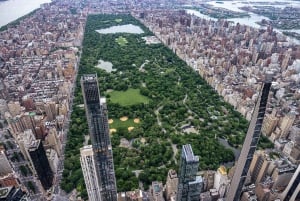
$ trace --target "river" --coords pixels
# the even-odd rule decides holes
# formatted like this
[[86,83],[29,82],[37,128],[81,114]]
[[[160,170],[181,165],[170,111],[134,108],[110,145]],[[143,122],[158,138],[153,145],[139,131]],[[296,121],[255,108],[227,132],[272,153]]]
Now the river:
[[[240,18],[232,18],[227,20],[236,23],[238,23],[246,25],[257,28],[266,28],[261,26],[256,23],[257,22],[261,21],[263,19],[268,19],[267,17],[261,16],[254,13],[249,12],[250,17]],[[211,1],[207,3],[215,7],[219,7],[228,9],[233,11],[240,12],[244,12],[243,10],[239,9],[239,7],[246,6],[252,6],[254,5],[250,5],[249,1],[243,1],[245,2],[237,1],[221,1],[224,3],[218,3],[215,1]],[[295,1],[287,0],[284,1],[285,4],[276,4],[276,2],[273,2],[265,0],[254,0],[257,2],[268,2],[272,3],[271,7],[272,6],[281,8],[287,6],[300,7],[300,0],[299,2]],[[218,19],[203,14],[198,11],[193,10],[189,9],[186,9],[189,14],[192,14],[199,17],[207,19],[217,20]],[[295,32],[300,34],[300,29],[283,30],[274,28],[272,28],[276,31],[281,33],[284,31],[288,31]],[[290,38],[290,41],[296,43],[300,44],[300,41]],[[263,4],[258,4],[255,6],[266,6]],[[280,2],[284,2],[282,1],[277,1]]]
[[40,7],[41,4],[51,2],[51,0],[9,0],[7,1],[0,1],[0,27],[5,25],[23,16]]

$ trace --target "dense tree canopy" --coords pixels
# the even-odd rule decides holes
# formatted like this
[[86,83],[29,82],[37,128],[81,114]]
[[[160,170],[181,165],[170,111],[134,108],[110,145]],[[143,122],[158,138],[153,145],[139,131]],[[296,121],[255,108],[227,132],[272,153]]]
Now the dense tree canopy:
[[[153,35],[149,30],[131,16],[127,15],[90,15],[87,22],[83,44],[83,53],[81,58],[74,105],[72,116],[72,122],[68,136],[64,175],[62,186],[67,192],[75,188],[85,194],[84,184],[79,161],[79,150],[83,145],[84,135],[88,133],[84,109],[78,106],[83,103],[79,80],[81,75],[87,73],[98,73],[99,83],[101,96],[107,96],[108,102],[109,118],[119,118],[124,115],[133,118],[140,118],[142,122],[139,127],[130,132],[125,129],[119,130],[111,136],[118,191],[126,191],[138,188],[138,181],[142,182],[145,188],[154,180],[165,181],[168,169],[177,169],[181,146],[188,143],[192,145],[195,154],[200,155],[200,169],[215,169],[220,165],[234,160],[233,152],[219,143],[218,138],[225,138],[234,146],[242,145],[248,122],[228,104],[194,71],[189,67],[169,49],[161,44],[146,44],[142,37]],[[130,88],[139,89],[141,94],[148,97],[150,101],[148,104],[140,104],[125,106],[110,102],[108,90],[126,90]],[[138,25],[144,30],[144,34],[129,34],[125,33],[111,34],[99,34],[95,30],[121,24],[129,24]],[[110,73],[95,67],[100,59],[111,62],[116,70]],[[123,137],[130,142],[130,147],[120,147],[120,141]],[[129,43],[119,45],[115,40],[122,35]],[[185,127],[192,127],[195,131],[191,133],[183,132]]]

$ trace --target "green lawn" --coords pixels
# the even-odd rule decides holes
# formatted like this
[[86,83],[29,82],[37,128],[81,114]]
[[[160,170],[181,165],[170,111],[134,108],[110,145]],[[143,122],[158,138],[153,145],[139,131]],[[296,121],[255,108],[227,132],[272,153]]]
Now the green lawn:
[[122,36],[118,36],[120,37],[116,38],[116,40],[115,40],[120,46],[124,46],[128,43],[127,39]]
[[131,88],[126,91],[113,91],[109,93],[110,97],[110,101],[113,103],[117,103],[121,105],[122,106],[127,106],[143,103],[147,104],[149,101],[150,100],[146,97],[140,94],[140,90],[138,89],[133,89]]

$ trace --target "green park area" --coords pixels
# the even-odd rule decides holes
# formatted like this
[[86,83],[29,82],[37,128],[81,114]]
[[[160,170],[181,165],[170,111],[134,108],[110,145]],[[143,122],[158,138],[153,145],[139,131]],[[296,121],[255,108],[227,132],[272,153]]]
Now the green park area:
[[[80,149],[85,141],[84,136],[88,131],[84,108],[76,106],[84,104],[79,80],[82,74],[97,73],[98,77],[101,96],[107,96],[108,118],[114,121],[110,123],[110,129],[117,129],[111,136],[114,158],[114,164],[117,182],[117,189],[121,192],[137,189],[140,183],[147,190],[152,181],[161,181],[165,183],[168,170],[173,169],[178,170],[179,158],[182,145],[191,144],[195,154],[200,156],[200,170],[215,170],[222,164],[234,161],[234,155],[232,150],[220,144],[218,138],[225,138],[231,146],[238,147],[242,145],[249,122],[228,104],[190,67],[170,50],[162,44],[156,44],[146,45],[142,37],[153,35],[144,25],[129,15],[90,15],[87,20],[79,69],[70,128],[65,153],[65,164],[61,186],[68,194],[75,188],[84,199],[87,196],[79,160],[80,156]],[[99,34],[94,30],[128,24],[133,24],[143,29],[144,33],[140,34],[119,33],[115,34]],[[116,70],[110,73],[95,67],[100,59],[111,62]],[[121,48],[115,40],[125,36],[128,43]],[[129,147],[119,146],[124,138],[130,143]],[[182,129],[190,126],[194,131],[187,134],[188,129]],[[138,118],[142,119],[138,124],[133,121]],[[136,170],[141,170],[138,177],[135,175]],[[127,117],[127,121],[122,121],[120,117]],[[133,131],[128,131],[128,127],[134,127]],[[140,144],[141,138],[145,142]]]
[[117,103],[121,105],[122,106],[128,106],[142,103],[146,104],[149,103],[149,98],[140,94],[140,89],[133,89],[131,88],[125,91],[113,91],[109,93],[110,97],[111,98],[109,98],[112,103]]
[[128,42],[127,39],[122,36],[118,36],[120,37],[116,38],[116,42],[121,46],[125,46]]

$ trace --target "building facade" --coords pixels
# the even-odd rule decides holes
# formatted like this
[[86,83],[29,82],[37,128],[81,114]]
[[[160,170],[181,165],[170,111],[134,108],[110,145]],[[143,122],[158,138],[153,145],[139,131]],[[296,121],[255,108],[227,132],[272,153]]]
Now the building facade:
[[283,201],[295,201],[300,200],[300,165],[298,165],[298,167],[285,190],[282,194],[282,196],[281,196]]
[[12,173],[12,168],[7,157],[5,153],[5,150],[1,148],[0,149],[0,176],[7,175],[7,174]]
[[29,148],[28,147],[28,152],[30,156],[31,160],[32,163],[36,173],[44,189],[47,190],[52,187],[54,175],[51,168],[43,146],[41,140],[37,140],[33,142],[32,142]]
[[99,177],[95,176],[97,174],[95,162],[94,158],[94,154],[93,150],[92,145],[87,145],[80,149],[80,161],[83,173],[88,195],[90,201],[101,201],[100,188],[98,178]]
[[150,188],[151,196],[151,200],[156,201],[165,201],[165,199],[163,197],[163,186],[162,182],[154,181],[153,181],[151,186]]
[[225,166],[220,166],[222,167],[219,167],[215,175],[214,180],[214,189],[216,189],[219,193],[220,197],[222,198],[224,197],[227,190],[227,188],[229,185],[229,180],[227,175],[227,171]]
[[198,176],[197,175],[199,163],[199,157],[194,155],[192,148],[190,144],[186,144],[188,145],[183,145],[182,150],[180,165],[179,181],[178,184],[177,196],[176,200],[179,201],[199,201],[201,191],[203,187],[203,182],[202,177]]
[[246,136],[241,152],[240,156],[237,163],[237,167],[231,182],[229,190],[226,197],[226,201],[239,201],[250,166],[254,154],[258,143],[261,131],[265,113],[268,100],[269,92],[271,87],[272,77],[272,73],[267,73],[266,76],[265,82],[263,85],[256,104],[254,110]]
[[117,194],[116,183],[113,160],[113,156],[109,132],[107,112],[106,102],[105,98],[100,98],[99,88],[98,83],[97,74],[93,74],[89,75],[82,75],[81,82],[84,99],[86,113],[89,129],[95,160],[96,167],[100,190],[102,200],[109,201],[117,201]]
[[176,195],[178,187],[178,178],[177,174],[175,170],[171,169],[172,170],[169,170],[166,182],[166,190],[165,188],[166,198],[169,201],[170,201],[172,197],[176,198]]

